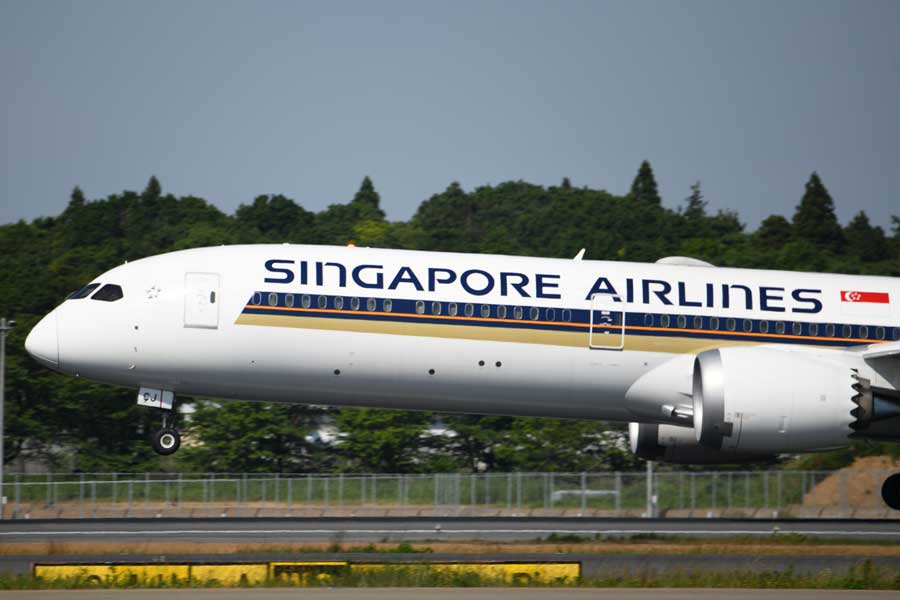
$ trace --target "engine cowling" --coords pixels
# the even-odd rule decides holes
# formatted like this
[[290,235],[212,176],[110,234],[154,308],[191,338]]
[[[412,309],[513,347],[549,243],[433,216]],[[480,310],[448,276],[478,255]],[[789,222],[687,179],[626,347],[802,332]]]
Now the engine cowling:
[[693,428],[666,424],[644,423],[629,423],[629,439],[632,452],[637,456],[646,460],[658,460],[678,464],[710,465],[715,464],[739,464],[755,462],[768,462],[774,459],[773,455],[740,452],[730,449],[713,449],[698,443]]
[[824,450],[847,445],[856,418],[852,412],[859,407],[852,399],[858,394],[853,387],[856,382],[853,370],[844,364],[801,353],[767,348],[725,347],[700,353],[695,359],[693,378],[693,417],[696,440],[702,445],[716,450],[770,454]]

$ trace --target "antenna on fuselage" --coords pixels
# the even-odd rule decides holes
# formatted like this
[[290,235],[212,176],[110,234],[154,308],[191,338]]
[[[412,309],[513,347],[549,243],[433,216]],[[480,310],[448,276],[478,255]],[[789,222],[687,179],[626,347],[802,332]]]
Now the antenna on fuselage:
[[586,250],[585,248],[582,248],[576,255],[573,260],[577,261],[581,261],[583,258],[585,254]]

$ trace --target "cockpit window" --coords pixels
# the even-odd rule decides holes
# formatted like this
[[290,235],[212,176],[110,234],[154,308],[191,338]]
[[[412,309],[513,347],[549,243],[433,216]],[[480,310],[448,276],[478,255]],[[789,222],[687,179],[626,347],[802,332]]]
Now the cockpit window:
[[110,302],[116,301],[123,298],[123,292],[120,286],[113,284],[108,284],[104,286],[92,296],[92,300],[96,300]]
[[85,286],[79,290],[70,295],[68,299],[81,299],[87,297],[101,284],[97,283],[92,283]]

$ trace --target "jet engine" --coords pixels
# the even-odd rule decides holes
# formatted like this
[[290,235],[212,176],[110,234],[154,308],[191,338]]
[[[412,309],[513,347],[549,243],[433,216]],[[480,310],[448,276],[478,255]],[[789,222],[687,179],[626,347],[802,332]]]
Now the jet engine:
[[629,439],[632,452],[637,456],[646,460],[658,460],[678,464],[706,465],[717,464],[738,464],[756,462],[768,462],[774,459],[774,455],[743,453],[727,449],[723,450],[706,447],[698,443],[693,428],[667,424],[645,423],[629,423]]
[[851,435],[863,436],[880,422],[900,415],[900,393],[874,388],[846,365],[819,357],[794,352],[765,348],[725,347],[700,353],[695,359],[693,375],[693,420],[696,439],[701,445],[715,450],[769,454],[818,451],[847,445]]

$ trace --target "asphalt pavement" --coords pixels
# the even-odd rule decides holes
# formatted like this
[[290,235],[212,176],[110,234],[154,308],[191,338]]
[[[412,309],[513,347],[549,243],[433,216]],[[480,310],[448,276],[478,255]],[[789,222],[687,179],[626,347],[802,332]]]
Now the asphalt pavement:
[[376,542],[467,541],[506,542],[544,539],[553,534],[558,536],[607,537],[646,535],[708,537],[733,536],[770,536],[774,534],[798,534],[811,537],[838,538],[872,541],[900,541],[900,520],[772,520],[690,519],[498,518],[448,518],[388,518],[166,519],[17,520],[0,522],[0,543],[68,541],[127,542],[169,541],[255,543],[278,542]]

